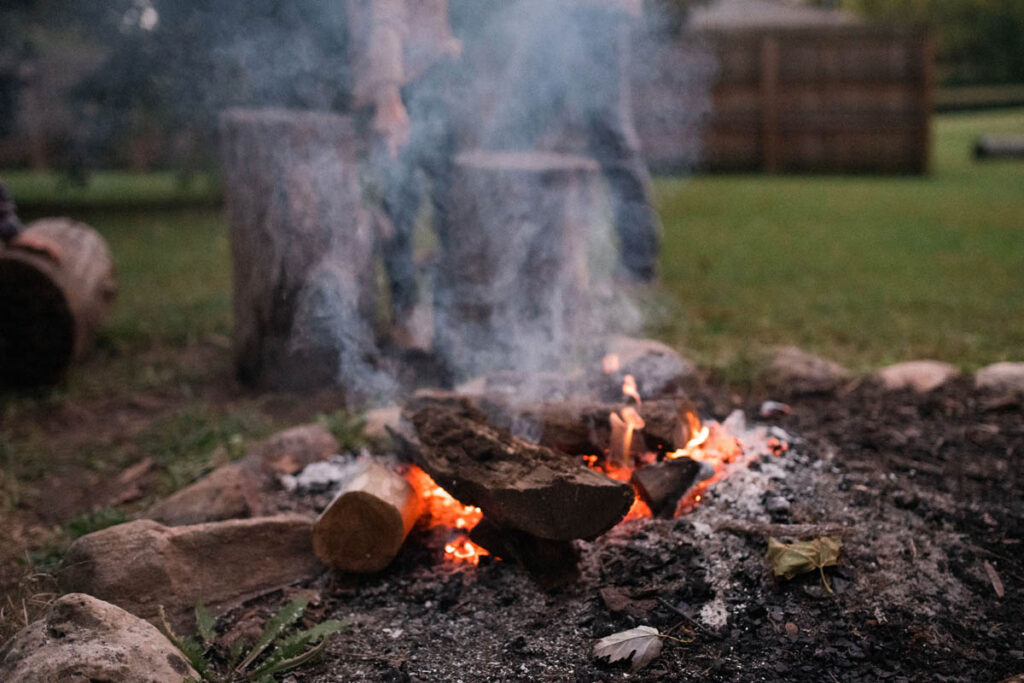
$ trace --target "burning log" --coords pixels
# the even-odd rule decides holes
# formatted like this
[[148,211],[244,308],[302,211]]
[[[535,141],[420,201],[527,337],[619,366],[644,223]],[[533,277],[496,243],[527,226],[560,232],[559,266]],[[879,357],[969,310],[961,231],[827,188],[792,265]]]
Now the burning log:
[[473,529],[470,534],[470,539],[475,543],[501,559],[516,562],[545,590],[555,589],[572,582],[579,577],[578,559],[580,555],[571,541],[559,541],[540,538],[516,529],[504,527],[484,518]]
[[462,409],[470,408],[484,414],[490,423],[526,437],[542,445],[571,455],[588,455],[601,454],[612,447],[612,414],[622,415],[622,411],[627,408],[634,409],[644,424],[643,429],[635,433],[635,438],[644,440],[640,447],[653,451],[673,451],[686,445],[691,437],[688,423],[684,418],[685,413],[694,410],[687,399],[660,399],[629,407],[619,403],[608,403],[573,401],[558,401],[531,403],[517,403],[501,395],[468,396],[436,391],[418,392],[407,405],[407,414],[431,405],[445,405]]
[[44,237],[60,246],[60,262],[26,249],[14,247],[0,251],[0,342],[0,384],[27,385],[52,383],[59,380],[72,362],[80,358],[90,347],[101,324],[109,312],[117,290],[111,255],[105,242],[94,230],[84,224],[63,218],[38,220],[28,226],[26,233]]
[[389,469],[369,461],[363,461],[335,499],[323,512],[313,526],[313,550],[326,565],[345,571],[367,573],[382,570],[393,560],[412,527],[422,513],[422,499],[407,480]]
[[591,539],[607,531],[626,515],[634,499],[633,489],[545,447],[529,443],[503,429],[488,425],[485,415],[469,406],[458,408],[431,404],[410,415],[421,444],[412,452],[417,463],[442,487],[464,504],[481,508],[485,516],[497,524],[519,530],[543,539],[566,541],[579,538]]
[[486,370],[503,369],[536,370],[553,364],[569,346],[577,343],[578,318],[584,311],[586,287],[586,208],[594,203],[588,198],[599,190],[600,176],[597,164],[589,159],[558,154],[475,151],[456,157],[450,231],[442,243],[436,284],[435,325],[435,347],[458,377],[464,378]]
[[370,213],[363,205],[357,160],[359,139],[350,120],[332,114],[281,110],[236,110],[225,113],[221,120],[222,154],[233,263],[234,340],[238,375],[245,383],[269,389],[305,389],[335,385],[343,376],[347,379],[374,374],[377,353],[374,332],[374,231]]
[[631,482],[641,498],[650,508],[655,517],[671,517],[675,511],[678,502],[697,481],[702,469],[700,464],[690,458],[682,457],[646,466],[633,472]]

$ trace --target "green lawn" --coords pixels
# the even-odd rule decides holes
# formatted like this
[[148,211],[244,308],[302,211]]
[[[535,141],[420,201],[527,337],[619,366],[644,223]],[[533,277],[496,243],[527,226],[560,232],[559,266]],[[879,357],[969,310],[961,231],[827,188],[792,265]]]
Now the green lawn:
[[219,200],[219,189],[214,179],[208,175],[196,175],[185,184],[173,171],[139,174],[122,171],[104,171],[91,173],[87,185],[81,186],[68,182],[58,174],[27,171],[1,171],[0,175],[11,190],[19,204],[24,207],[47,206],[55,205],[76,207],[150,207],[155,204],[169,206],[178,203],[211,203]]
[[659,179],[656,184],[657,199],[665,224],[662,270],[669,314],[657,325],[655,333],[689,349],[703,362],[724,367],[756,354],[759,348],[770,344],[796,344],[860,369],[895,361],[931,356],[969,368],[1005,359],[1024,360],[1024,161],[974,163],[969,154],[976,135],[987,132],[1024,132],[1024,109],[996,113],[943,115],[936,118],[933,174],[925,177],[818,177],[708,176],[689,179]]

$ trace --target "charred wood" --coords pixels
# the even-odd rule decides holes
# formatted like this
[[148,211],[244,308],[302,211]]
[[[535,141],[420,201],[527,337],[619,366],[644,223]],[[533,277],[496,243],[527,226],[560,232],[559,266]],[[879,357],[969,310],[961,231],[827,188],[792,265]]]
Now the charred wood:
[[501,559],[518,563],[544,590],[552,590],[573,582],[579,577],[579,553],[571,541],[562,541],[540,538],[519,530],[499,525],[484,518],[473,529],[470,534],[470,539],[475,543]]
[[692,459],[683,457],[653,464],[634,471],[631,482],[642,500],[648,505],[655,516],[662,517],[672,517],[679,501],[698,480],[701,470],[701,465]]

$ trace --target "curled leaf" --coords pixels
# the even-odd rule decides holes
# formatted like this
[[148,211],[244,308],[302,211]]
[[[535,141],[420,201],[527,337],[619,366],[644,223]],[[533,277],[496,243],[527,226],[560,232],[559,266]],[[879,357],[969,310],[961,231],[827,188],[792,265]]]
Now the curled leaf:
[[609,663],[613,663],[632,658],[631,667],[633,671],[639,670],[655,659],[661,653],[663,637],[656,628],[644,626],[639,627],[607,636],[599,640],[594,647],[594,656],[599,659],[606,658]]
[[770,538],[766,558],[772,565],[775,575],[790,579],[799,574],[817,570],[822,573],[822,580],[827,590],[832,591],[824,577],[823,567],[838,565],[838,558],[842,543],[841,539],[825,536],[813,540],[784,544],[774,538]]

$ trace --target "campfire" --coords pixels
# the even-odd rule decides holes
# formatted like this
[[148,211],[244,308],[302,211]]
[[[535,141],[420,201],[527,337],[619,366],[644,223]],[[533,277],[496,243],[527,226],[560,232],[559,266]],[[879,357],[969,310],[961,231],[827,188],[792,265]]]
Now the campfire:
[[[682,394],[642,397],[642,383],[632,374],[623,374],[620,359],[611,353],[602,360],[601,383],[621,389],[619,401],[606,403],[580,398],[535,402],[521,401],[507,392],[470,392],[420,391],[406,403],[401,424],[392,431],[402,458],[413,463],[400,468],[409,493],[387,498],[403,519],[413,518],[443,545],[445,562],[478,566],[482,559],[514,561],[544,586],[557,586],[575,578],[578,555],[573,540],[595,538],[617,525],[646,518],[669,518],[686,514],[711,497],[715,483],[762,457],[781,456],[787,449],[786,439],[763,428],[748,429],[743,413],[738,411],[722,422],[700,419],[696,408]],[[409,524],[386,544],[397,549],[409,531]],[[343,543],[344,535],[324,542]],[[331,517],[329,508],[321,519]]]

